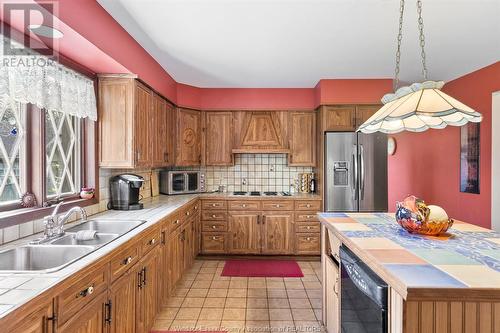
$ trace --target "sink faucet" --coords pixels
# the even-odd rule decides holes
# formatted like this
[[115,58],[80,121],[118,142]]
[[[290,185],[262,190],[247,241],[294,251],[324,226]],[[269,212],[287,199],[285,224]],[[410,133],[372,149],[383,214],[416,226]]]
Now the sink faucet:
[[47,216],[43,218],[44,224],[44,234],[42,238],[35,240],[30,243],[35,244],[39,244],[47,241],[52,239],[60,237],[64,235],[64,225],[65,223],[73,213],[80,212],[81,217],[83,221],[87,221],[87,215],[85,209],[81,207],[77,206],[73,207],[65,213],[62,217],[58,218],[57,216],[59,209],[63,202],[59,202],[55,207],[51,215]]

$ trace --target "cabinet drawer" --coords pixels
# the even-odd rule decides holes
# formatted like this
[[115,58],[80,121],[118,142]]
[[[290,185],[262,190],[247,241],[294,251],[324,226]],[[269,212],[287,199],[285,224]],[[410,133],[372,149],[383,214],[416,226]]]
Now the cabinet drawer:
[[296,244],[297,254],[320,254],[320,234],[296,234]]
[[227,213],[224,211],[203,211],[202,214],[202,220],[209,221],[223,221],[227,220]]
[[202,227],[203,231],[210,232],[216,232],[227,231],[227,222],[225,221],[203,221],[203,225]]
[[141,250],[141,255],[143,256],[146,254],[156,246],[160,243],[161,235],[160,237],[160,232],[159,228],[154,228],[153,230],[149,231],[142,237],[141,238],[140,242]]
[[131,245],[113,255],[110,260],[111,272],[111,280],[113,281],[119,277],[124,273],[131,267],[139,260],[139,251],[138,247],[136,243]]
[[222,200],[203,200],[202,205],[202,209],[204,210],[219,209],[225,209],[227,208],[226,201]]
[[293,210],[294,206],[293,201],[289,200],[275,201],[267,201],[267,200],[262,202],[262,209],[265,210],[272,210],[276,211],[276,210],[280,211],[281,210]]
[[202,235],[202,252],[206,254],[215,253],[225,253],[226,245],[226,233],[213,233],[203,232]]
[[58,321],[58,325],[62,325],[75,315],[82,308],[107,290],[109,266],[107,264],[95,268],[84,273],[82,277],[76,280],[76,281],[61,288],[62,292],[57,297]]
[[300,201],[296,201],[295,204],[295,210],[299,210],[320,211],[321,209],[321,201],[317,200],[313,201],[314,200],[302,200]]
[[312,222],[314,223],[306,222],[296,222],[295,225],[295,231],[298,233],[319,233],[320,231],[320,226],[319,222]]
[[228,201],[228,209],[231,210],[260,210],[261,206],[260,201],[252,200],[244,200],[240,201]]
[[300,222],[319,221],[317,217],[316,212],[296,212],[295,215],[295,221]]
[[180,213],[178,212],[176,212],[169,217],[168,222],[170,232],[174,231],[175,230],[182,224],[181,222]]

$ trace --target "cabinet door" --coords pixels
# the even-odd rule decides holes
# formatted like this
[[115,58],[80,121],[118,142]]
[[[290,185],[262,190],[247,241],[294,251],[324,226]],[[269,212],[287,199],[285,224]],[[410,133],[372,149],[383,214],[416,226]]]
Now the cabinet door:
[[111,306],[111,318],[108,318],[109,321],[110,333],[134,333],[135,331],[136,300],[135,295],[138,288],[136,276],[133,272],[127,272],[110,286],[109,291],[109,298]]
[[19,321],[12,324],[9,330],[8,328],[6,332],[15,333],[51,333],[55,330],[53,330],[54,323],[51,319],[53,318],[53,310],[52,299],[48,302],[42,306],[37,310],[28,315],[23,314]]
[[182,243],[183,249],[183,260],[182,271],[184,271],[190,267],[193,261],[193,248],[194,238],[193,223],[189,222],[183,230],[182,232],[183,234],[182,238],[183,244]]
[[98,100],[99,118],[99,142],[100,166],[108,168],[118,167],[125,168],[134,167],[135,161],[133,142],[134,110],[135,112],[134,95],[135,84],[133,79],[127,78],[99,78],[99,96]]
[[233,165],[233,157],[232,153],[233,143],[232,145],[233,135],[232,112],[205,112],[206,125],[205,146],[205,165]]
[[283,213],[264,213],[262,220],[262,237],[263,241],[262,252],[264,254],[293,254],[293,243],[292,238],[294,229],[293,216],[293,212],[285,212]]
[[228,225],[228,233],[229,237],[228,246],[228,252],[236,254],[255,254],[260,253],[260,213],[252,212],[232,212],[229,214]]
[[326,256],[326,279],[325,283],[326,293],[326,305],[325,303],[326,311],[326,325],[327,333],[335,333],[339,332],[339,288],[339,270],[338,266],[334,263],[332,259]]
[[166,102],[167,124],[167,145],[166,149],[167,157],[167,163],[166,165],[170,166],[174,165],[175,161],[175,153],[176,131],[176,127],[175,129],[176,123],[175,119],[176,117],[176,110],[174,106]]
[[152,154],[152,148],[150,136],[150,123],[152,118],[152,93],[148,88],[137,82],[136,83],[136,98],[135,121],[134,136],[136,152],[136,166],[151,166]]
[[321,113],[322,113],[323,129],[325,131],[354,131],[356,128],[356,108],[353,106],[324,106]]
[[57,329],[57,333],[105,333],[107,330],[107,326],[105,321],[106,301],[107,293],[102,293],[101,295],[93,300],[83,308],[63,325]]
[[147,254],[141,261],[139,266],[142,267],[138,276],[141,278],[140,284],[141,286],[138,290],[139,297],[137,302],[136,319],[137,317],[136,333],[147,332],[150,330],[153,325],[156,314],[158,310],[158,299],[157,295],[158,289],[158,247]]
[[290,145],[289,166],[315,166],[316,162],[316,116],[315,112],[292,112],[289,117]]
[[178,109],[176,122],[177,124],[177,142],[176,165],[179,166],[193,166],[200,165],[201,161],[201,117],[199,111],[183,109]]
[[356,129],[360,126],[382,107],[380,106],[382,105],[368,105],[364,106],[358,106],[356,109]]
[[175,287],[176,281],[177,283],[176,277],[178,273],[178,264],[180,254],[178,250],[178,243],[179,233],[177,232],[172,235],[168,237],[166,247],[166,257],[165,259],[167,263],[167,272],[166,282],[168,286],[168,294],[170,295],[173,291]]
[[151,129],[150,133],[152,137],[152,163],[153,167],[162,167],[168,165],[168,154],[167,150],[168,146],[168,122],[167,120],[168,116],[166,106],[166,101],[160,96],[154,93],[153,102],[153,115],[151,123]]
[[169,277],[169,271],[168,267],[170,259],[169,256],[169,250],[167,234],[168,230],[167,225],[162,230],[161,234],[160,255],[160,260],[158,272],[158,284],[159,292],[158,299],[159,297],[158,303],[160,307],[166,304],[169,294],[169,283],[168,285]]

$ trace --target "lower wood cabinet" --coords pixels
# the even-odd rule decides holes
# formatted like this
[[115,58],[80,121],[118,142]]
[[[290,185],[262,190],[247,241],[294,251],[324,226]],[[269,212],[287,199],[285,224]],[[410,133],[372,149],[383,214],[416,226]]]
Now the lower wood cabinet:
[[325,274],[326,278],[325,285],[326,302],[325,306],[327,310],[326,313],[326,327],[327,333],[338,333],[340,330],[339,320],[340,318],[340,305],[339,301],[340,283],[340,274],[338,264],[333,261],[330,257],[325,257]]
[[13,323],[7,327],[6,331],[12,333],[53,333],[55,321],[54,320],[54,312],[53,303],[52,299],[42,304],[31,313],[27,315],[20,317],[18,322]]
[[256,254],[260,253],[261,244],[260,241],[260,212],[230,212],[228,218],[228,252],[234,254]]
[[278,213],[264,213],[262,216],[262,226],[261,230],[262,244],[262,253],[267,254],[291,254],[294,252],[293,245],[293,235],[294,229],[293,212]]
[[109,296],[108,307],[111,306],[108,317],[109,325],[109,333],[135,333],[136,295],[138,287],[139,279],[135,271],[132,272],[127,272],[110,286],[109,291]]
[[159,247],[147,254],[140,262],[135,272],[138,279],[137,283],[136,304],[136,333],[148,333],[152,326],[153,326],[155,317],[158,311],[157,297],[158,283]]
[[108,305],[107,293],[102,293],[86,305],[78,314],[73,316],[65,323],[57,329],[57,333],[106,333],[108,329],[107,322],[108,318],[107,317]]

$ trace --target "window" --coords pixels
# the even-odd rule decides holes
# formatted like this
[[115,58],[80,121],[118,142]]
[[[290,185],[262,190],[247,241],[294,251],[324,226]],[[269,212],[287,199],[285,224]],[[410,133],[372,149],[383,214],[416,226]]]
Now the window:
[[26,190],[26,179],[25,175],[26,163],[26,107],[20,103],[16,103],[0,110],[0,204],[11,203],[18,202],[21,197]]
[[81,187],[95,185],[95,156],[89,156],[96,151],[85,147],[86,138],[91,145],[94,141],[93,132],[95,122],[57,111],[42,110],[30,104],[16,103],[0,112],[0,210],[4,211],[21,208],[21,197],[28,192],[35,194],[38,206],[45,206],[47,202],[63,199],[78,198]]

